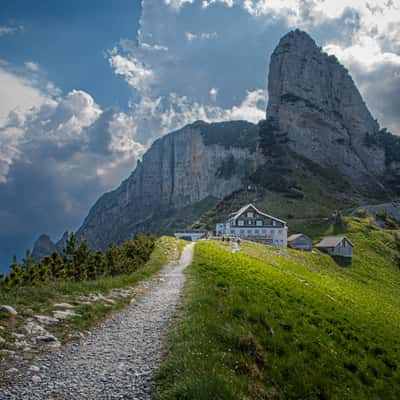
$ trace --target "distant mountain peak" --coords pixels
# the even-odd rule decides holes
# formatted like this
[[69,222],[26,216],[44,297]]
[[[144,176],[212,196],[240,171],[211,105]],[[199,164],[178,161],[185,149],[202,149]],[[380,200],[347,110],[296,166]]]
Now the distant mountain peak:
[[57,251],[57,248],[55,244],[50,238],[47,234],[43,234],[36,240],[32,253],[32,257],[35,261],[39,262],[43,259],[42,258]]

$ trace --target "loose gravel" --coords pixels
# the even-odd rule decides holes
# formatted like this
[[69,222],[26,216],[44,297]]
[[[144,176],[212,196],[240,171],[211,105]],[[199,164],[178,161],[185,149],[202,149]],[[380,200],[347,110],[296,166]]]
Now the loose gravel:
[[184,249],[178,265],[167,265],[152,283],[148,291],[122,311],[116,314],[78,342],[67,343],[60,351],[51,352],[34,360],[35,368],[18,377],[17,383],[0,392],[0,399],[36,400],[86,399],[128,399],[143,400],[150,399],[153,377],[162,360],[162,352],[163,338],[169,321],[173,315],[185,280],[183,272],[192,260],[194,244],[189,244]]

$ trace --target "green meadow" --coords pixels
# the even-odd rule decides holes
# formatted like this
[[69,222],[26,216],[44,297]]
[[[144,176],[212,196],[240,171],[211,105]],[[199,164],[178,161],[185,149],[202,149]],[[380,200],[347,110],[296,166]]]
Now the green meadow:
[[[400,270],[398,266],[399,244],[398,231],[379,229],[369,219],[348,218],[344,230],[355,246],[352,264],[344,266],[321,252],[307,253],[244,242],[240,251],[233,254],[229,245],[218,242],[203,242],[196,245],[194,262],[187,271],[187,281],[182,305],[179,310],[176,323],[170,332],[165,361],[157,376],[156,398],[163,399],[338,399],[400,399]],[[313,228],[315,237],[331,233],[334,228],[328,224]]]

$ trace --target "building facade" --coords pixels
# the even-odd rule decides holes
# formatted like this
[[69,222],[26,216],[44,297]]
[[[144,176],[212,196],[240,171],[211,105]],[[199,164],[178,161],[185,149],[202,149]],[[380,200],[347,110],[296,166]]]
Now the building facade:
[[343,257],[352,258],[353,254],[353,249],[354,245],[348,238],[344,237],[338,237],[330,236],[324,238],[321,242],[316,245],[317,248],[333,256],[338,256]]
[[293,234],[288,237],[288,247],[289,247],[293,249],[305,251],[312,251],[312,241],[307,235],[301,234]]
[[217,224],[216,229],[217,236],[223,236],[225,235],[238,237],[263,243],[281,247],[287,247],[287,227],[286,222],[262,212],[253,205],[252,204],[248,204],[235,213],[232,214],[228,220],[224,223]]

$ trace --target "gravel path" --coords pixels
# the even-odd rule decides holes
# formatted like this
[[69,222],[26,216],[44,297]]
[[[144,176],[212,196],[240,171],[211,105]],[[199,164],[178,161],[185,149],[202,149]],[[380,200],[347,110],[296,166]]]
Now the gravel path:
[[39,371],[27,374],[24,380],[0,393],[0,399],[71,400],[88,399],[150,399],[150,392],[153,374],[161,362],[163,337],[168,323],[179,301],[181,290],[185,280],[183,270],[191,263],[194,245],[190,244],[185,247],[178,265],[167,265],[158,277],[157,283],[135,302],[93,330],[91,334],[77,343],[69,343],[60,351],[47,354],[35,360],[35,367],[40,367]]

